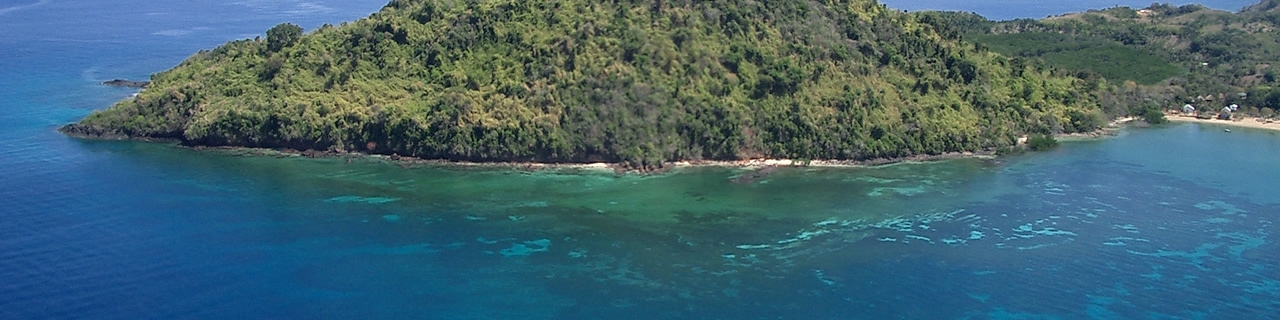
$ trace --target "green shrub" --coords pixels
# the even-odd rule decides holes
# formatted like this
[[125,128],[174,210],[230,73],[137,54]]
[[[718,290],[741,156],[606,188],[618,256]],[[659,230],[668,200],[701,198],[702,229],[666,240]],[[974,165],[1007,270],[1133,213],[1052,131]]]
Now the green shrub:
[[303,29],[296,25],[288,23],[283,23],[273,27],[267,31],[267,39],[268,49],[272,52],[277,52],[284,48],[289,46],[296,42],[303,35]]
[[1030,137],[1027,143],[1028,148],[1033,151],[1041,151],[1050,150],[1055,148],[1060,144],[1052,135],[1044,134],[1038,134]]
[[1143,113],[1143,117],[1144,121],[1150,124],[1162,124],[1168,122],[1163,112],[1157,109],[1148,109]]

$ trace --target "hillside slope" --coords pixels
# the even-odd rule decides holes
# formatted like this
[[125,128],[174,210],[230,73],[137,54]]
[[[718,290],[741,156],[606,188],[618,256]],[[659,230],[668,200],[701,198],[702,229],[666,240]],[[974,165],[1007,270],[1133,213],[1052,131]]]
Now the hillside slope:
[[1280,66],[1275,66],[1280,44],[1280,0],[1264,0],[1235,13],[1211,9],[1198,5],[1173,6],[1166,4],[1155,4],[1143,9],[1120,7],[1069,14],[1037,20],[1025,19],[995,22],[968,13],[920,13],[943,23],[968,39],[1013,57],[1039,59],[1052,66],[1069,70],[1086,79],[1104,77],[1116,86],[1131,80],[1126,88],[1116,88],[1113,102],[1103,101],[1104,108],[1113,109],[1112,105],[1134,105],[1153,101],[1167,107],[1180,107],[1185,103],[1211,106],[1203,110],[1216,111],[1225,105],[1238,104],[1257,114],[1273,114],[1280,106],[1280,82],[1276,82]]
[[338,26],[326,26],[304,35],[296,26],[284,24],[269,30],[265,39],[235,41],[195,55],[173,69],[153,75],[151,85],[137,96],[61,129],[76,136],[173,138],[191,145],[343,150],[451,160],[568,162],[607,161],[646,166],[677,160],[754,158],[865,159],[988,149],[1013,144],[1022,133],[1089,131],[1104,123],[1090,88],[1078,78],[1054,76],[1043,67],[1008,59],[936,32],[933,26],[869,0],[720,0],[716,1],[642,0],[621,1],[549,0],[395,0],[370,17]]

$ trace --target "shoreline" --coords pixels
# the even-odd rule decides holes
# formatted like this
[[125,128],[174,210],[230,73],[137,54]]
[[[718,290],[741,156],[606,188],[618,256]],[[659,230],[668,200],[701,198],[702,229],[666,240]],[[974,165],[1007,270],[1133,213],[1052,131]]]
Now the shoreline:
[[864,160],[820,160],[774,159],[766,158],[735,160],[693,160],[669,162],[658,168],[634,168],[618,163],[597,162],[591,163],[494,162],[457,161],[442,159],[426,159],[395,155],[370,154],[359,152],[279,149],[226,146],[213,147],[205,146],[186,146],[179,144],[177,146],[198,151],[219,151],[239,155],[252,156],[322,158],[345,158],[349,162],[356,159],[366,159],[378,161],[385,161],[403,168],[421,165],[462,168],[499,168],[531,171],[546,170],[576,170],[610,172],[617,174],[634,173],[643,175],[662,174],[676,169],[691,168],[735,168],[757,170],[782,167],[837,168],[863,168],[908,163],[921,163],[969,158],[978,159],[993,159],[997,157],[994,151],[972,152],[956,152],[933,155],[918,155],[906,157]]
[[[180,147],[200,151],[221,151],[236,155],[276,157],[335,158],[345,158],[348,163],[355,159],[366,159],[382,161],[404,168],[415,166],[435,166],[461,168],[502,168],[528,171],[547,170],[577,170],[607,172],[618,174],[634,173],[644,175],[662,174],[677,169],[688,168],[711,167],[748,169],[767,174],[781,167],[838,168],[862,168],[910,163],[922,163],[970,158],[975,159],[997,159],[997,150],[989,150],[917,155],[903,157],[860,160],[817,160],[762,158],[734,160],[689,160],[669,162],[657,167],[635,168],[622,163],[595,162],[587,163],[512,162],[508,161],[481,162],[440,159],[425,159],[407,156],[376,154],[338,150],[300,150],[252,147],[184,145],[179,139],[114,136],[93,136],[64,131],[60,127],[59,131],[74,138],[113,140],[127,140],[160,142],[169,141]],[[1078,141],[1104,139],[1116,136],[1120,129],[1135,122],[1136,118],[1128,117],[1111,120],[1105,127],[1092,132],[1064,134],[1055,134],[1054,138],[1063,141]],[[1026,136],[1018,140],[1019,145],[1025,144]],[[1271,129],[1280,131],[1280,124]]]
[[[353,159],[370,159],[390,162],[403,168],[419,165],[466,168],[504,168],[530,171],[541,170],[578,170],[608,172],[618,174],[635,173],[643,175],[662,174],[677,169],[706,167],[735,168],[755,170],[766,175],[781,167],[838,168],[862,168],[910,163],[922,163],[960,159],[994,159],[998,157],[996,150],[956,152],[931,155],[916,155],[904,157],[861,160],[813,160],[766,158],[731,160],[688,160],[669,162],[655,168],[634,168],[621,163],[598,162],[588,163],[559,163],[498,161],[490,162],[459,161],[444,159],[425,159],[407,156],[375,154],[359,152],[327,150],[302,150],[223,146],[216,147],[202,146],[181,146],[195,150],[220,150],[258,156],[274,156],[278,157],[297,156],[312,158],[347,158],[348,163]],[[1110,138],[1116,136],[1120,129],[1140,120],[1134,116],[1111,120],[1105,127],[1092,132],[1064,134],[1055,134],[1054,138],[1063,141],[1080,141]],[[1019,145],[1025,144],[1026,136],[1018,140]]]
[[1270,120],[1265,121],[1260,118],[1247,118],[1236,120],[1202,119],[1187,115],[1166,113],[1166,118],[1171,122],[1186,123],[1210,124],[1235,127],[1275,131],[1280,131],[1280,121]]
[[[1118,135],[1121,129],[1135,123],[1139,119],[1135,117],[1126,117],[1110,120],[1106,126],[1092,132],[1063,134],[1054,134],[1053,137],[1058,140],[1063,142],[1076,141],[1084,141],[1111,138]],[[1019,145],[1024,144],[1026,140],[1020,140]]]

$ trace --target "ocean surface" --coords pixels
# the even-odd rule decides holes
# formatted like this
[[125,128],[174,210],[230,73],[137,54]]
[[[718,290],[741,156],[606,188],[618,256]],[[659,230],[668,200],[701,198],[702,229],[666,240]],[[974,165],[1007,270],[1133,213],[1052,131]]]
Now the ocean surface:
[[291,21],[308,28],[355,19],[380,8],[380,1],[147,1],[29,0],[0,4],[0,319],[232,319],[255,318],[335,319],[372,318],[454,319],[1280,319],[1280,248],[1273,237],[1280,208],[1280,134],[1189,124],[1127,130],[1113,139],[1066,143],[1055,151],[995,159],[971,159],[865,168],[787,168],[750,183],[733,183],[741,169],[695,168],[657,176],[616,175],[606,172],[401,166],[372,159],[310,159],[189,150],[164,143],[70,140],[54,130],[135,92],[97,84],[113,78],[141,79],[174,65],[192,53],[234,39],[256,36],[278,22]]

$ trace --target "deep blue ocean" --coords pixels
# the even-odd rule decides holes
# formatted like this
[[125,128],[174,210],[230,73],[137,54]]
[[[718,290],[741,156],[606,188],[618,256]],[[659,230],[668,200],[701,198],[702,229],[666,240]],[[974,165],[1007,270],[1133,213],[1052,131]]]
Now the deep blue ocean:
[[190,54],[231,40],[255,36],[276,23],[291,21],[308,28],[360,18],[382,7],[381,1],[135,1],[25,0],[0,3],[0,319],[238,319],[242,318],[585,319],[1280,319],[1280,248],[1273,237],[1280,208],[1280,135],[1272,132],[1188,124],[1128,129],[1116,138],[1066,143],[1055,151],[996,159],[970,159],[864,168],[789,168],[748,184],[731,183],[741,169],[696,168],[655,177],[597,172],[403,166],[371,159],[317,159],[247,155],[226,151],[196,151],[161,143],[75,140],[54,130],[130,95],[132,90],[98,85],[112,78],[141,79],[177,64]]

